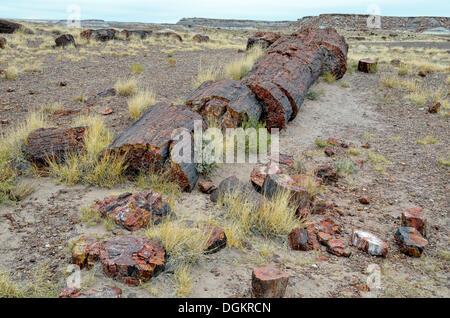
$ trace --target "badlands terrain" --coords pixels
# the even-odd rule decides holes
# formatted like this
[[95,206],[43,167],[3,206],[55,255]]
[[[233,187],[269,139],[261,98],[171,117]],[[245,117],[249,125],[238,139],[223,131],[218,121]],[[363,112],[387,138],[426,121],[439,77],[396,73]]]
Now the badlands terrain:
[[[252,22],[240,23],[185,18],[175,25],[98,23],[102,25],[83,24],[81,29],[67,28],[62,22],[18,21],[23,26],[12,33],[1,34],[0,65],[0,297],[58,297],[72,274],[67,267],[77,261],[75,248],[82,236],[103,242],[130,235],[156,242],[165,249],[164,270],[153,277],[126,283],[106,270],[100,262],[82,260],[80,293],[109,286],[120,288],[123,297],[252,297],[252,270],[272,263],[290,277],[283,297],[449,297],[449,196],[450,136],[449,132],[450,42],[448,18],[396,20],[379,29],[366,29],[361,17],[337,15],[305,18],[295,22],[265,23]],[[266,200],[262,209],[275,217],[261,216],[240,199],[227,194],[214,201],[197,186],[209,180],[217,188],[225,178],[234,176],[252,190],[251,175],[254,168],[264,164],[221,164],[205,167],[192,191],[184,191],[164,173],[146,170],[130,176],[121,167],[120,156],[101,160],[104,149],[146,109],[161,101],[181,106],[197,87],[205,81],[226,78],[240,81],[266,53],[264,47],[246,48],[248,39],[258,31],[288,35],[309,23],[316,27],[334,27],[349,46],[346,71],[341,79],[326,71],[313,83],[295,118],[280,131],[280,151],[287,159],[278,166],[287,175],[301,177],[312,201],[299,213],[283,195]],[[149,189],[160,194],[175,215],[155,224],[151,222],[132,231],[99,213],[93,206],[96,201],[129,192],[136,193]],[[38,128],[88,126],[86,154],[69,156],[65,164],[53,161],[38,165],[27,159],[28,136]],[[402,213],[413,208],[423,209],[423,218],[426,222],[426,246],[413,256],[408,254],[393,237],[403,224]],[[367,247],[353,246],[353,230],[371,232],[387,245],[385,256],[370,255]],[[204,253],[210,233],[202,230],[206,225],[224,232],[227,244],[213,253]],[[117,29],[115,39],[103,41],[80,36],[81,31],[96,27]],[[298,251],[288,238],[293,229],[307,229],[308,244]],[[358,62],[366,57],[378,63],[369,73],[358,71]],[[72,34],[76,45],[55,47],[55,39],[64,34]],[[367,280],[373,273],[373,263],[379,270],[380,284],[375,286]],[[142,37],[140,33],[128,36],[120,30],[152,30],[152,34]],[[345,248],[335,252],[329,240],[341,240]],[[319,172],[324,167],[336,178],[329,182]],[[260,216],[267,223],[260,222],[250,215]]]

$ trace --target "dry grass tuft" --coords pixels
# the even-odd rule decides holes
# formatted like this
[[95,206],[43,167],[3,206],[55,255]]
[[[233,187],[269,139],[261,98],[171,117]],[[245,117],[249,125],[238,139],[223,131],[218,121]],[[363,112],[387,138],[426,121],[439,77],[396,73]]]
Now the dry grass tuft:
[[154,105],[156,101],[156,95],[150,90],[144,90],[128,98],[127,102],[128,104],[129,111],[133,119],[136,119],[143,111],[149,107]]
[[174,272],[174,277],[175,293],[177,297],[183,298],[187,297],[192,289],[192,279],[190,275],[190,267],[187,265],[180,265]]
[[9,274],[2,272],[0,272],[0,298],[19,298],[23,297],[23,292],[20,287],[16,284],[10,276]]
[[137,81],[134,77],[129,79],[119,79],[114,86],[119,95],[124,96],[129,96],[133,95],[136,91],[137,87]]
[[138,64],[134,64],[130,66],[130,71],[137,75],[141,74],[142,73],[144,69],[142,65]]
[[224,74],[226,78],[229,78],[237,81],[243,78],[249,71],[253,66],[257,60],[265,54],[265,50],[260,46],[255,46],[248,52],[247,52],[246,56],[236,59],[229,63],[224,66]]

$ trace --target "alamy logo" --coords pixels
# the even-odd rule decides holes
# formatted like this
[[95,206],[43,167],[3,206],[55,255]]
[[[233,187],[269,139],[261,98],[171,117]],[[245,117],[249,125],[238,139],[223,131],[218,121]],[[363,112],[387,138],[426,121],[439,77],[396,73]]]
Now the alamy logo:
[[73,5],[69,5],[66,9],[67,14],[68,12],[68,17],[66,23],[67,27],[72,28],[80,28],[81,26],[81,8],[79,5],[71,4]]
[[369,12],[369,16],[367,19],[367,27],[370,29],[381,29],[381,11],[379,6],[375,4],[370,4],[367,9],[368,14]]

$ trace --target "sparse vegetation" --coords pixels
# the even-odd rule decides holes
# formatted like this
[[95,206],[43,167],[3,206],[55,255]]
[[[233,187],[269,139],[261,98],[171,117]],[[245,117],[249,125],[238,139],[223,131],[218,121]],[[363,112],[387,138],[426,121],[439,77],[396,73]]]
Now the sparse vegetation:
[[352,174],[357,174],[360,170],[351,160],[347,159],[342,159],[344,160],[337,161],[334,163],[334,167],[338,170],[338,172],[342,177],[346,177]]
[[128,104],[129,111],[131,115],[132,118],[135,119],[146,109],[151,106],[155,104],[156,100],[156,96],[155,95],[152,91],[147,89],[148,90],[141,91],[134,95],[128,98],[127,102]]
[[142,73],[144,69],[142,65],[140,64],[134,64],[130,66],[130,71],[137,75],[141,74]]
[[436,144],[438,143],[438,139],[432,136],[426,136],[425,138],[417,140],[417,144],[422,145]]
[[101,218],[100,214],[91,207],[87,206],[83,206],[81,209],[81,214],[80,221],[88,225],[88,226],[92,226],[97,224],[101,222]]
[[311,88],[311,89],[308,90],[307,95],[306,94],[307,99],[312,100],[316,100],[320,98],[324,93],[324,91],[320,89],[319,90],[315,90]]
[[130,96],[134,94],[136,92],[137,88],[137,81],[134,77],[129,79],[119,79],[114,86],[119,95],[124,96]]
[[326,83],[331,84],[335,82],[336,81],[336,77],[330,72],[329,71],[322,73],[322,78]]
[[320,148],[324,148],[328,145],[327,141],[317,138],[316,138],[314,142],[315,142],[316,146]]

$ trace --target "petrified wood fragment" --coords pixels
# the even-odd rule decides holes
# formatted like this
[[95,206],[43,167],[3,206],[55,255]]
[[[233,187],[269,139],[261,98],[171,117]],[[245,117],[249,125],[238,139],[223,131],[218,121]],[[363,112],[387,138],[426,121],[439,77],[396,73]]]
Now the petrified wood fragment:
[[95,262],[99,260],[100,252],[102,248],[102,244],[96,239],[91,237],[83,236],[77,240],[73,246],[72,251],[72,262],[80,267],[80,269],[86,268],[88,269],[93,266]]
[[70,45],[72,45],[76,47],[76,43],[74,37],[70,34],[64,34],[59,36],[55,39],[56,48],[57,47],[64,47]]
[[246,49],[248,50],[252,48],[252,47],[256,45],[260,45],[261,47],[266,48],[273,44],[276,40],[277,40],[282,36],[278,33],[272,32],[257,32],[251,36],[248,40]]
[[64,161],[67,154],[72,153],[76,153],[83,150],[85,147],[84,140],[84,136],[87,130],[87,127],[72,127],[70,128],[41,128],[34,131],[28,135],[26,147],[25,151],[27,159],[32,162],[41,165],[45,165],[48,159],[54,160],[58,162]]
[[377,62],[377,61],[367,58],[365,59],[363,59],[359,60],[358,65],[358,71],[364,72],[367,73],[372,73],[376,72]]
[[257,120],[261,117],[261,107],[252,92],[244,85],[237,81],[228,79],[224,79],[216,82],[210,81],[205,82],[196,89],[186,100],[186,105],[199,112],[205,120],[212,120],[220,125],[224,128],[238,127],[243,118],[253,118]]
[[294,228],[288,236],[288,240],[291,248],[295,250],[307,251],[315,249],[319,249],[320,247],[315,234],[309,232],[304,228]]
[[394,238],[396,242],[399,246],[400,251],[405,254],[414,257],[420,257],[424,249],[428,245],[428,241],[424,238],[422,236],[419,231],[412,227],[406,227],[402,226],[395,232]]
[[150,223],[158,223],[164,218],[171,213],[171,209],[167,203],[163,202],[161,196],[157,193],[150,190],[147,190],[134,194],[130,193],[125,193],[118,196],[110,196],[93,204],[93,208],[99,212],[102,216],[112,218],[119,225],[130,231],[138,230],[145,227]]
[[160,244],[140,237],[130,236],[118,236],[103,243],[103,247],[100,256],[100,260],[103,265],[103,270],[106,276],[123,282],[126,284],[135,286],[141,282],[144,282],[157,275],[164,269],[165,259],[165,250]]
[[0,33],[12,33],[16,31],[22,27],[22,25],[20,24],[5,20],[1,19],[0,20]]
[[252,276],[252,292],[255,297],[260,298],[280,298],[284,296],[289,279],[289,275],[281,270],[274,264],[266,265],[268,266],[253,269]]
[[303,209],[309,205],[309,193],[304,189],[299,186],[289,175],[283,174],[270,174],[266,176],[261,192],[267,197],[271,198],[275,197],[280,194],[284,192],[288,192],[290,196],[290,201],[293,205],[299,209]]

